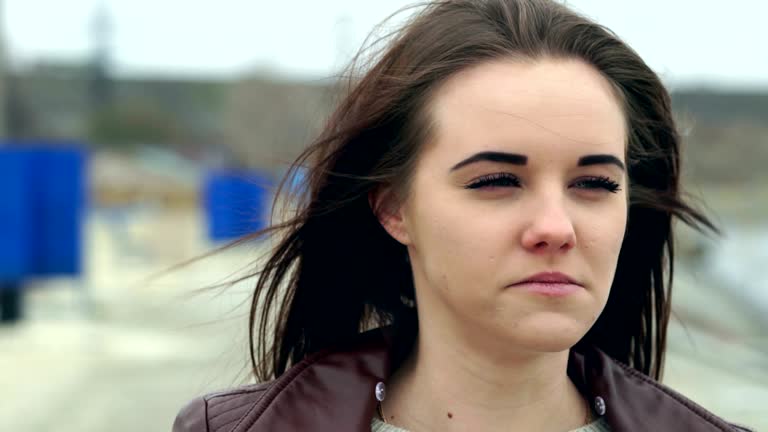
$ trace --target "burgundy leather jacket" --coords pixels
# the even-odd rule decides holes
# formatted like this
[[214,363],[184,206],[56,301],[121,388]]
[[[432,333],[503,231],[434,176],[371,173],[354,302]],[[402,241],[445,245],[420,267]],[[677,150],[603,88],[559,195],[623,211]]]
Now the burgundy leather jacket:
[[[353,343],[341,348],[315,353],[291,368],[276,380],[267,383],[245,386],[197,398],[186,405],[178,415],[173,426],[175,432],[370,432],[376,406],[375,387],[380,382],[385,382],[390,372],[389,339],[382,330],[373,330],[363,334]],[[571,352],[568,368],[568,375],[586,398],[597,403],[595,412],[604,416],[613,432],[644,431],[669,432],[735,432],[748,430],[728,423],[679,394],[635,370],[615,361],[597,349],[591,349],[584,352]]]

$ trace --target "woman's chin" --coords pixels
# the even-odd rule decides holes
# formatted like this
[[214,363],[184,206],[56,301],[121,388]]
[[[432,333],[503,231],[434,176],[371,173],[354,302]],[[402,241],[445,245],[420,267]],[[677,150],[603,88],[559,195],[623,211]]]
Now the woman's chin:
[[540,352],[562,352],[570,349],[586,334],[590,326],[579,320],[572,317],[559,314],[546,314],[544,316],[527,317],[506,328],[502,329],[504,338],[510,345],[518,347],[527,351]]

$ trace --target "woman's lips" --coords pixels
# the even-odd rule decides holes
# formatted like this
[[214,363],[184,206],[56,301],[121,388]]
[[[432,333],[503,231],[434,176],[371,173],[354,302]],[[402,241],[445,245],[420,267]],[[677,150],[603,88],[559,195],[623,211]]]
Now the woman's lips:
[[572,283],[550,282],[541,282],[531,281],[529,282],[524,282],[512,285],[510,288],[518,289],[522,289],[532,293],[550,297],[564,297],[574,293],[584,288],[582,286]]
[[561,297],[569,295],[583,288],[583,286],[567,275],[563,273],[550,271],[536,274],[510,286],[511,287],[525,290],[533,293],[551,297]]

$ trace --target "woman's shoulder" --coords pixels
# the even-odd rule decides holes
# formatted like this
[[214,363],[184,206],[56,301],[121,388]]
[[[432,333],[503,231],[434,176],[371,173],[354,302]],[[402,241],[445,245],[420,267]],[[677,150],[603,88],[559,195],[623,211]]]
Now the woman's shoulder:
[[[309,424],[315,430],[355,430],[355,425],[363,424],[365,418],[369,419],[375,405],[374,390],[378,382],[384,381],[389,367],[388,338],[383,330],[373,330],[360,335],[352,341],[345,341],[333,349],[323,350],[310,355],[290,368],[273,381],[240,387],[199,397],[188,403],[179,413],[174,423],[173,432],[241,431],[307,431]],[[286,416],[287,411],[293,415]]]
[[580,382],[587,395],[599,401],[595,408],[599,415],[604,415],[612,429],[635,430],[642,426],[642,430],[673,430],[737,432],[750,430],[742,426],[736,425],[719,417],[675,390],[630,367],[623,363],[615,360],[598,349],[592,348],[584,355],[576,355],[572,357],[574,367],[570,371],[573,378]]
[[172,431],[177,432],[203,432],[223,430],[233,430],[238,426],[234,423],[247,417],[248,411],[252,409],[270,386],[272,382],[241,386],[200,396],[188,402],[179,412],[174,422]]

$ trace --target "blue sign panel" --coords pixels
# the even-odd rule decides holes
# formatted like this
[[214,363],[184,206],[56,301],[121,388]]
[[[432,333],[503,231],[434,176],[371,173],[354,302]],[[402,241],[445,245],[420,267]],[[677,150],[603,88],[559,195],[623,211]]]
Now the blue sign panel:
[[33,175],[32,187],[33,203],[32,217],[34,221],[33,239],[34,249],[32,273],[36,275],[79,275],[82,270],[82,235],[86,188],[85,175],[85,153],[77,147],[57,147],[41,148],[33,153],[32,162],[33,173],[42,173]]
[[0,159],[6,159],[10,169],[0,168],[0,187],[3,192],[6,220],[0,221],[0,238],[14,238],[16,243],[4,242],[0,247],[0,268],[5,266],[9,275],[24,276],[79,275],[82,270],[82,239],[83,221],[86,197],[86,156],[84,150],[74,143],[26,142],[22,143],[10,143],[0,146]]
[[13,286],[5,282],[14,282],[19,280],[30,272],[31,266],[31,246],[29,239],[32,230],[29,216],[30,202],[30,196],[27,189],[29,172],[27,168],[28,154],[14,149],[8,149],[0,147],[0,290],[4,286]]
[[203,204],[208,226],[208,232],[209,238],[215,241],[221,241],[232,240],[258,231],[266,227],[272,183],[265,175],[253,172],[231,171],[219,171],[209,173],[205,180],[203,191]]

